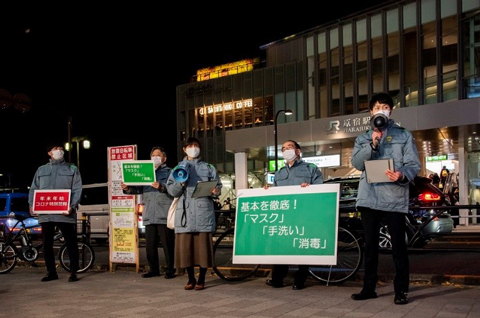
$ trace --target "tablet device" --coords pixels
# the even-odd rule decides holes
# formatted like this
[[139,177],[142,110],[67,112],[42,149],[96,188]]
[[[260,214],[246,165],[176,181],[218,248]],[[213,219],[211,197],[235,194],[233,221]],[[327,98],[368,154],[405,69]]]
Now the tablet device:
[[216,180],[212,180],[210,181],[200,181],[197,183],[192,195],[192,198],[196,198],[208,196],[212,195],[211,189],[212,190],[217,185],[218,181]]
[[394,170],[394,166],[393,159],[380,159],[376,160],[369,160],[365,161],[365,168],[367,181],[368,183],[391,182],[395,182],[389,179],[387,175],[385,174],[386,170]]

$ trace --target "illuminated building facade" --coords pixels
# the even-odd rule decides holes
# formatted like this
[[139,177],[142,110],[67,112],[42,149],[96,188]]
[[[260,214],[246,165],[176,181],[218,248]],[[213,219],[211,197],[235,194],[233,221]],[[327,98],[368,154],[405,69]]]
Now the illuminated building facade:
[[[195,136],[203,142],[205,160],[214,164],[224,173],[234,174],[234,153],[246,152],[249,172],[266,175],[271,169],[269,163],[274,157],[273,122],[278,110],[292,109],[293,116],[278,116],[278,133],[280,144],[286,139],[295,139],[301,144],[303,157],[340,154],[341,162],[338,167],[322,168],[325,177],[350,174],[352,170],[350,162],[354,138],[369,127],[368,100],[377,92],[387,92],[394,98],[395,108],[392,118],[414,133],[422,162],[422,175],[427,175],[446,163],[458,174],[461,199],[464,204],[480,202],[480,188],[475,185],[480,175],[480,59],[480,2],[476,0],[406,0],[402,1],[388,1],[385,5],[314,28],[264,46],[267,58],[265,67],[235,75],[177,86],[178,143],[190,136]],[[432,159],[445,157],[432,166]]]

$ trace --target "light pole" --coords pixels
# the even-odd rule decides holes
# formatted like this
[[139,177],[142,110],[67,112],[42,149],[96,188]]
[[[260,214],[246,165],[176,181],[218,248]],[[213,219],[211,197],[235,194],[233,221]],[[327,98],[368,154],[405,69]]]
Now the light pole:
[[292,110],[288,109],[286,110],[280,110],[276,112],[274,123],[274,136],[275,146],[274,150],[275,158],[275,171],[279,170],[278,169],[278,144],[277,131],[277,127],[278,115],[283,112],[284,114],[288,116],[293,114]]
[[69,158],[71,158],[71,152],[72,144],[70,143],[76,142],[77,160],[77,168],[80,169],[80,142],[84,141],[83,142],[82,145],[84,149],[89,149],[90,147],[90,141],[85,136],[81,136],[79,137],[72,137],[68,139],[72,139],[71,140],[65,144],[65,150],[69,151]]

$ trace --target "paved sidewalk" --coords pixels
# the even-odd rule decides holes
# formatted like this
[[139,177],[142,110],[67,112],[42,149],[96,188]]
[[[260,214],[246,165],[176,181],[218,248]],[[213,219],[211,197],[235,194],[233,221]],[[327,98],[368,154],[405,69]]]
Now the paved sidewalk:
[[[214,276],[207,276],[206,290],[200,291],[185,291],[183,287],[187,280],[186,275],[169,280],[159,277],[145,279],[131,270],[118,270],[113,273],[102,271],[92,271],[79,275],[80,281],[71,283],[67,282],[68,272],[58,269],[59,280],[43,283],[39,281],[45,272],[43,268],[32,268],[18,267],[8,274],[0,275],[0,317],[175,317],[330,317],[415,317],[480,317],[480,286],[472,286],[412,284],[410,292],[410,303],[406,305],[393,305],[393,286],[391,282],[379,284],[377,291],[380,298],[364,301],[354,301],[349,298],[351,294],[360,291],[361,282],[347,282],[340,285],[326,286],[309,278],[306,290],[295,291],[289,286],[277,290],[264,284],[266,278],[252,278],[245,281],[233,283],[226,282]],[[286,282],[291,283],[290,277]]]

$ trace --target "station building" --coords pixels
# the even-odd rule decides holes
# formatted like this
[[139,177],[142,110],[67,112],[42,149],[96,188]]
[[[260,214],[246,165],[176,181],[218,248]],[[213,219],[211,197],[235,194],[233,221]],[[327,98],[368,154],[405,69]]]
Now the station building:
[[[368,102],[375,93],[388,92],[396,103],[391,117],[414,134],[422,165],[421,175],[427,176],[447,166],[454,177],[459,190],[461,204],[477,204],[480,199],[480,0],[406,0],[386,2],[382,5],[284,38],[261,47],[266,52],[266,61],[262,64],[257,58],[198,71],[195,81],[177,87],[177,140],[179,144],[192,135],[202,142],[202,159],[215,165],[222,174],[227,191],[224,196],[234,197],[234,188],[258,187],[265,183],[275,170],[275,143],[282,145],[285,140],[292,139],[301,143],[303,158],[319,164],[325,178],[347,176],[358,173],[350,163],[355,138],[369,128]],[[278,166],[282,166],[281,153],[277,152]],[[462,219],[460,224],[469,223],[468,219]],[[292,111],[292,116],[286,116],[286,110]],[[178,157],[183,158],[180,147]]]

